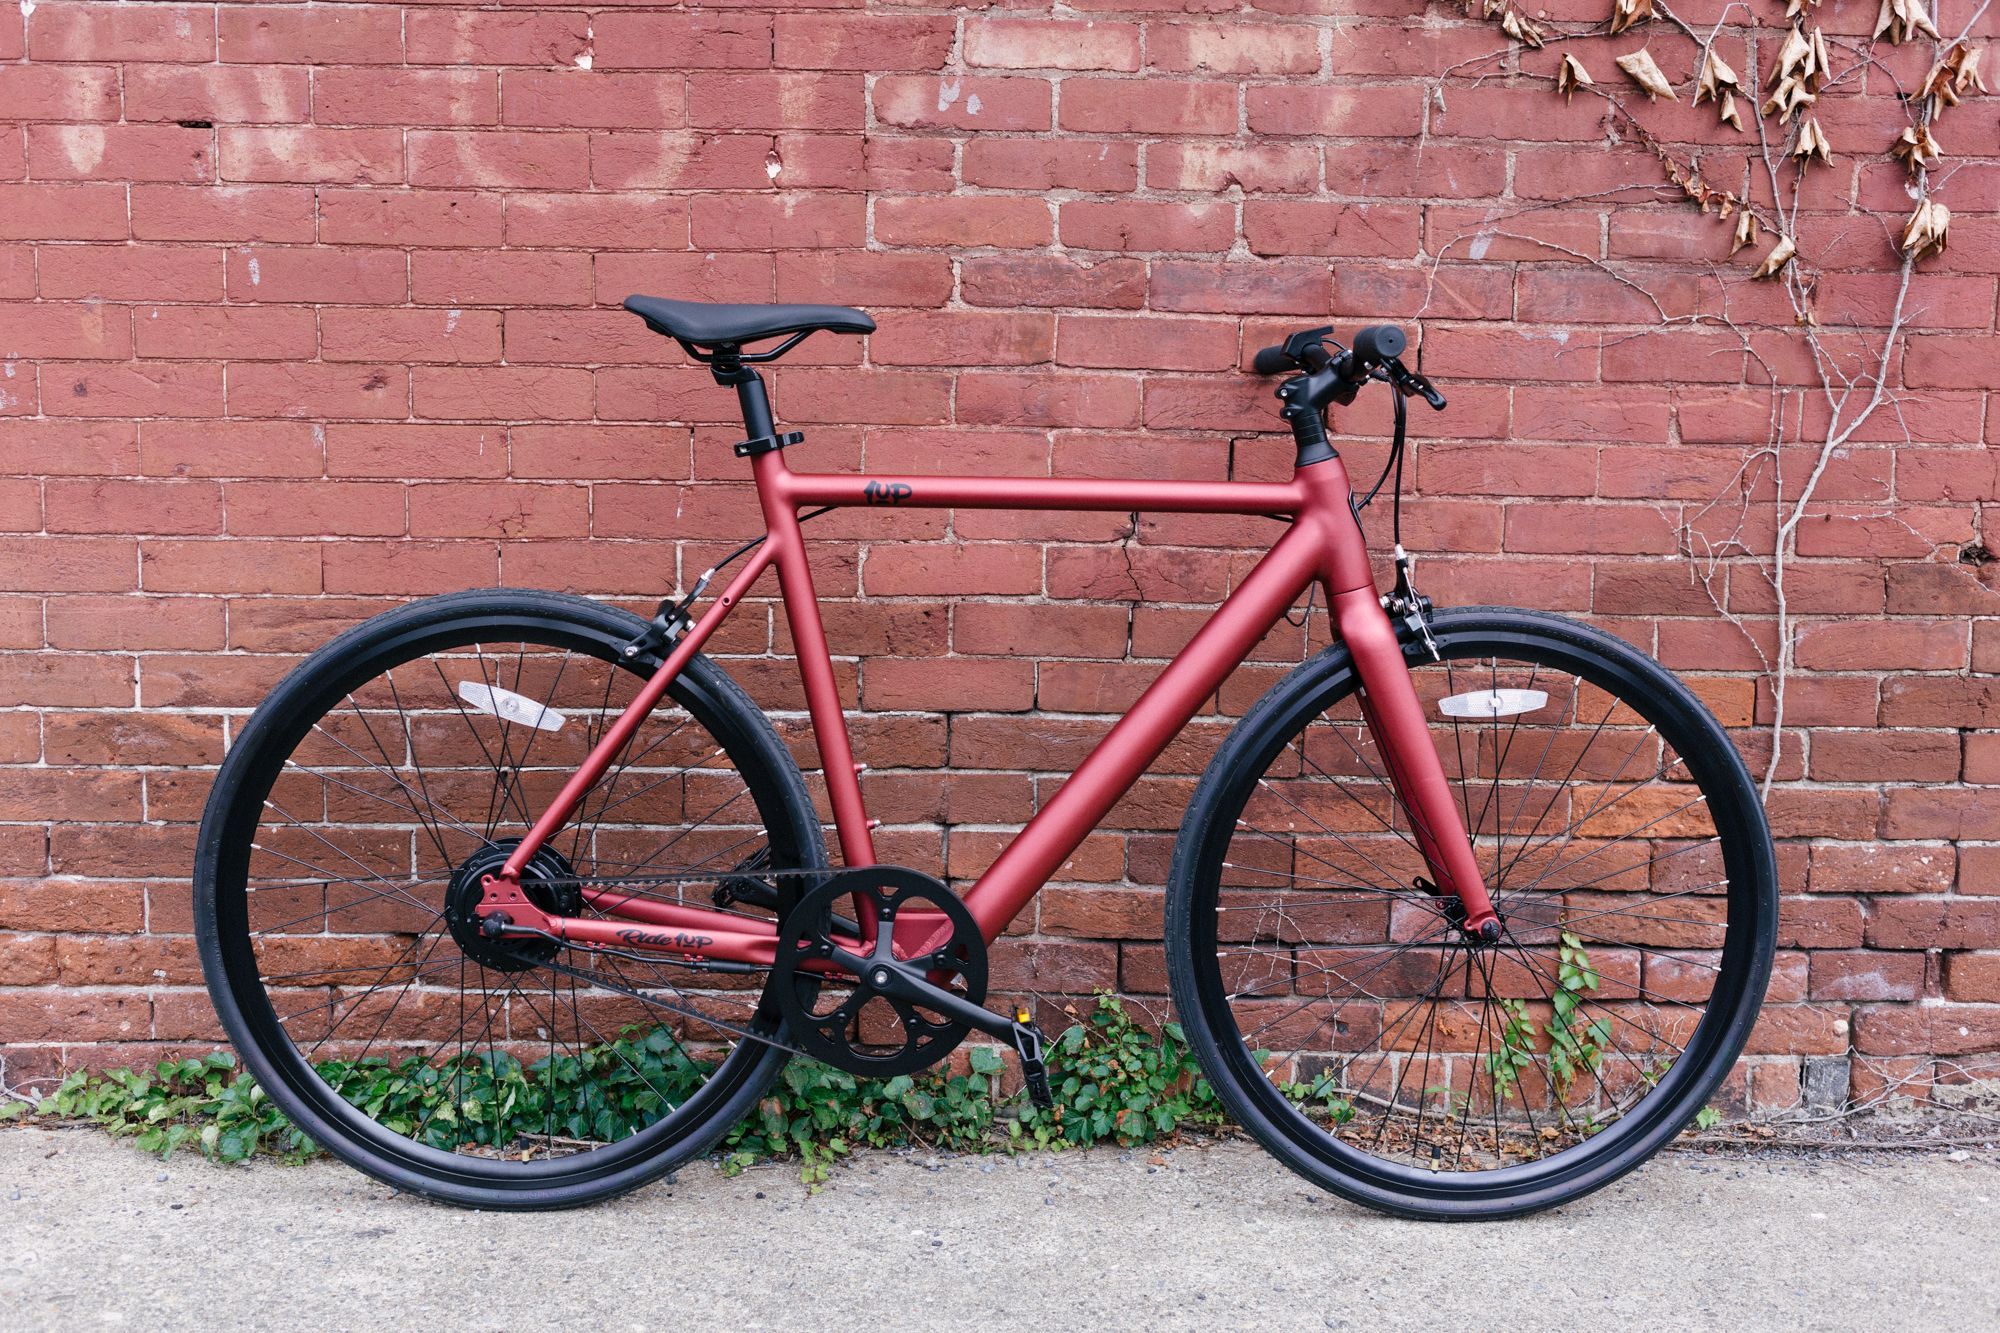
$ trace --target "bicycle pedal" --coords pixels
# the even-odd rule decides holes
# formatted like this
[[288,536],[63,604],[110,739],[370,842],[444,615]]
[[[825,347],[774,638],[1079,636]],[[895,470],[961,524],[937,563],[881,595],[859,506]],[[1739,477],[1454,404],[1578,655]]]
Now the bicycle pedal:
[[1054,1104],[1044,1057],[1044,1036],[1033,1023],[1027,1010],[1017,1007],[1012,1036],[1030,1098],[1037,1109],[1045,1111],[1052,1109]]

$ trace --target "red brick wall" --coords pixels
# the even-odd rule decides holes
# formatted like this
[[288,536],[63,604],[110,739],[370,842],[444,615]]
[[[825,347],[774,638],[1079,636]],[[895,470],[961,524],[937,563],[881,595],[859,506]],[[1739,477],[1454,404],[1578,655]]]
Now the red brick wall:
[[[756,527],[728,396],[615,305],[626,294],[856,303],[882,322],[872,339],[815,337],[770,377],[800,466],[1211,478],[1282,476],[1291,454],[1246,356],[1290,327],[1396,318],[1416,327],[1453,409],[1422,419],[1408,536],[1440,601],[1514,600],[1593,619],[1699,675],[1759,764],[1773,697],[1753,644],[1775,654],[1771,469],[1732,480],[1780,420],[1787,496],[1809,471],[1828,410],[1788,300],[1727,254],[1728,228],[1662,189],[1661,165],[1586,94],[1567,107],[1546,82],[1558,49],[1514,55],[1495,29],[1443,4],[1095,0],[1064,11],[959,7],[65,3],[51,0],[0,17],[0,1024],[13,1076],[214,1039],[187,928],[190,841],[226,725],[330,632],[407,596],[505,581],[644,602]],[[1797,629],[1788,736],[1774,800],[1787,896],[1776,1008],[1759,1049],[1782,1055],[1893,1057],[1874,1071],[2000,1045],[2000,599],[1977,556],[1996,492],[2000,164],[1991,159],[2000,100],[1972,96],[1945,119],[1953,247],[1914,278],[1908,345],[1889,358],[1898,398],[1831,457],[1786,580]],[[970,877],[1229,587],[1264,525],[1177,517],[861,514],[816,524],[828,616],[887,857]],[[999,950],[1005,984],[1159,991],[1158,894],[1173,827],[1212,740],[1305,646],[1283,626]],[[1810,175],[1799,230],[1830,352],[1862,365],[1894,303],[1893,233],[1910,205],[1901,168],[1881,156],[1934,53],[1926,42],[1857,59],[1877,6],[1825,0],[1841,79],[1819,108],[1840,156]],[[1688,102],[1694,46],[1663,24],[1578,48],[1603,87],[1620,79],[1610,57],[1648,40],[1684,99],[1638,114],[1720,187],[1742,180],[1746,143]],[[750,602],[725,634],[730,666],[771,709],[796,709],[770,604]],[[1750,548],[1696,576],[1678,531],[1724,539]],[[1337,422],[1364,438],[1386,424],[1379,401]],[[1767,1098],[1796,1097],[1799,1065],[1774,1065]],[[1579,24],[1604,16],[1596,2],[1551,7]],[[1718,0],[1691,0],[1682,16],[1711,24]],[[1737,30],[1722,48],[1757,83]]]

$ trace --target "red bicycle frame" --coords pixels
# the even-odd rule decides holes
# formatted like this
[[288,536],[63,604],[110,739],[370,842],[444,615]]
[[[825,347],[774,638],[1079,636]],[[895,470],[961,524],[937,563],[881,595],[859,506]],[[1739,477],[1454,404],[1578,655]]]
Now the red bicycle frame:
[[[755,453],[752,466],[768,534],[706,612],[674,640],[670,652],[500,869],[486,880],[484,906],[578,946],[644,947],[682,958],[770,966],[776,949],[776,929],[735,913],[631,897],[614,889],[583,890],[585,900],[623,920],[545,915],[521,891],[520,876],[537,851],[562,828],[689,662],[768,568],[776,568],[844,862],[850,868],[877,864],[864,802],[801,531],[800,510],[824,505],[1261,515],[1292,520],[1285,532],[1202,628],[962,898],[988,943],[996,938],[1315,579],[1324,586],[1333,623],[1360,674],[1363,719],[1375,737],[1415,840],[1439,887],[1463,903],[1466,929],[1475,933],[1496,919],[1392,624],[1381,604],[1345,468],[1336,454],[1301,464],[1287,484],[814,474],[790,471],[779,447]],[[753,436],[770,420],[761,385],[738,383]],[[915,944],[929,934],[913,911],[904,921]]]

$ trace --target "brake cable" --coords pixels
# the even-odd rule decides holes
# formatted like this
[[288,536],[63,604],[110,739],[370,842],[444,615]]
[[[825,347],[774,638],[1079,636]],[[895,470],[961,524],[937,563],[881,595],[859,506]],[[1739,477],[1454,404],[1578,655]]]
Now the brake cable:
[[1406,448],[1407,399],[1383,367],[1375,367],[1370,374],[1371,378],[1390,384],[1394,408],[1394,426],[1390,452],[1380,476],[1364,497],[1355,504],[1357,511],[1367,507],[1376,497],[1393,473],[1395,488],[1392,497],[1392,534],[1395,545],[1400,547],[1400,520],[1403,486],[1403,467]]
[[[694,622],[689,610],[717,573],[767,541],[768,533],[744,542],[699,575],[686,595],[677,601],[671,597],[661,599],[643,634],[621,647],[621,655],[627,659],[636,658],[643,653],[658,652],[662,646],[672,642]],[[799,516],[798,522],[803,524],[840,506],[825,505]]]

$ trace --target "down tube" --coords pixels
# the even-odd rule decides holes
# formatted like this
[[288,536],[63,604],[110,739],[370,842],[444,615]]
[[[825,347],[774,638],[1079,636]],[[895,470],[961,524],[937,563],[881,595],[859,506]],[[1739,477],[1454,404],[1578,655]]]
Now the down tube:
[[1304,516],[1292,526],[1194,638],[1155,681],[965,896],[966,904],[989,943],[1011,921],[1187,723],[1205,698],[1213,693],[1321,571],[1327,537],[1320,524]]

